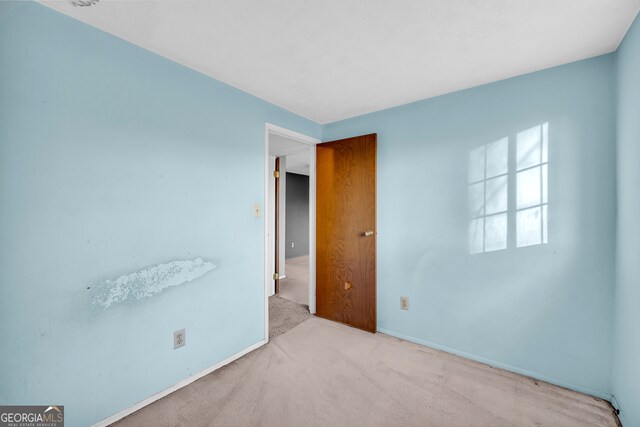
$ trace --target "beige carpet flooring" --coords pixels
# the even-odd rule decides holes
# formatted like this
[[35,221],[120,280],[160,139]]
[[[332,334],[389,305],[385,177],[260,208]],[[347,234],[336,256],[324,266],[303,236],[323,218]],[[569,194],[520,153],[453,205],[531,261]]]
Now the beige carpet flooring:
[[305,256],[288,258],[285,261],[285,278],[280,280],[280,296],[303,305],[308,305],[308,295],[309,255]]
[[314,317],[274,339],[268,344],[231,364],[144,408],[119,422],[119,426],[337,426],[488,426],[492,427],[509,426],[617,426],[617,421],[609,404],[602,400],[381,334],[370,334],[335,323]]
[[278,296],[278,295],[269,296],[269,337],[271,339],[286,332],[295,327],[312,316],[308,311],[308,307]]

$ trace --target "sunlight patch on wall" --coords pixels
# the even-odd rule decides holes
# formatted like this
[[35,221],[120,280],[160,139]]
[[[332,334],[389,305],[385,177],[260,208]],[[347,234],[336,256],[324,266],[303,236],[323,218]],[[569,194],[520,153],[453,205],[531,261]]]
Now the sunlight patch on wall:
[[547,243],[548,182],[547,178],[548,168],[548,122],[520,132],[517,136],[517,173],[516,177],[517,183],[516,205],[517,213],[516,223],[517,227],[517,247],[522,247]]
[[217,268],[213,263],[205,261],[200,258],[196,258],[192,260],[178,260],[149,267],[133,273],[123,275],[117,278],[105,280],[87,288],[93,291],[92,304],[101,307],[105,310],[114,305],[124,303],[140,301],[158,294],[168,288],[181,285],[194,280]]
[[505,137],[491,143],[472,150],[469,155],[468,184],[468,190],[470,214],[469,234],[470,254],[499,250],[507,248],[508,174],[508,155],[509,151],[508,138]]
[[469,152],[468,164],[469,252],[473,254],[502,250],[512,247],[523,247],[548,243],[548,123],[543,123],[517,133],[514,138],[504,137],[491,143],[475,148]]

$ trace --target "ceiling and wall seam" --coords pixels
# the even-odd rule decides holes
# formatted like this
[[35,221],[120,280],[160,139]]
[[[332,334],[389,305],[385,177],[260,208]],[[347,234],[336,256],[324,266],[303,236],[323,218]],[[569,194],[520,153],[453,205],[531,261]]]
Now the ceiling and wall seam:
[[604,3],[597,0],[527,0],[516,4],[509,2],[477,3],[468,1],[416,0],[390,6],[384,2],[328,1],[319,5],[279,0],[263,4],[243,0],[231,3],[187,1],[179,2],[119,2],[104,0],[90,7],[73,7],[68,1],[39,1],[44,5],[262,100],[322,125],[400,106],[550,68],[616,51],[640,7],[640,0],[616,0]]

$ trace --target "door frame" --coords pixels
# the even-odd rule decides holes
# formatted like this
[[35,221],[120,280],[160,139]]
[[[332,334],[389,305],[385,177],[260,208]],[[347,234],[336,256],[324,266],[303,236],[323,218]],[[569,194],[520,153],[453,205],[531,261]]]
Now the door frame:
[[265,341],[269,341],[269,306],[268,301],[272,278],[269,257],[269,236],[270,222],[273,218],[273,212],[270,212],[269,205],[270,196],[269,183],[272,178],[270,169],[269,156],[269,135],[274,134],[293,139],[312,148],[310,154],[309,199],[309,285],[308,293],[309,309],[311,314],[315,314],[316,310],[316,212],[316,157],[315,146],[323,141],[303,134],[265,121],[264,184],[264,284]]
[[[275,177],[274,194],[275,195],[274,206],[275,225],[274,232],[274,260],[271,260],[274,267],[274,277],[277,276],[277,279],[273,279],[274,283],[274,294],[279,294],[279,283],[280,279],[279,275],[281,262],[280,261],[281,252],[280,249],[281,245],[280,236],[281,221],[280,216],[280,201],[281,193],[280,189],[281,185],[280,177],[279,173],[281,169],[281,161],[280,157],[276,157],[275,160],[274,175],[279,174]],[[267,222],[267,226],[271,229],[271,224]],[[271,200],[268,200],[268,205],[271,206]],[[281,201],[285,203],[286,199]],[[269,241],[269,245],[273,242]],[[284,247],[286,248],[286,241]]]

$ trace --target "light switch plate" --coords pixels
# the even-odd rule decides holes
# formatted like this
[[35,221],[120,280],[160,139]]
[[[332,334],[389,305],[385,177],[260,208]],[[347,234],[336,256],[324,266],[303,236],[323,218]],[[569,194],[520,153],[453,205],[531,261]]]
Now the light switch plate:
[[253,208],[253,217],[256,218],[260,218],[261,216],[261,205],[259,204],[255,204]]

